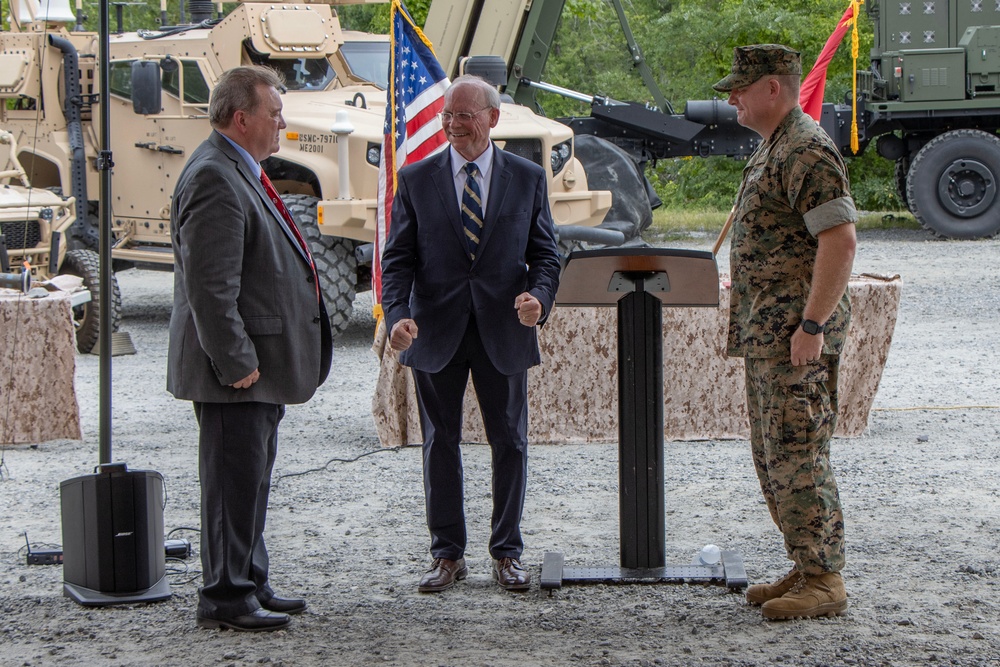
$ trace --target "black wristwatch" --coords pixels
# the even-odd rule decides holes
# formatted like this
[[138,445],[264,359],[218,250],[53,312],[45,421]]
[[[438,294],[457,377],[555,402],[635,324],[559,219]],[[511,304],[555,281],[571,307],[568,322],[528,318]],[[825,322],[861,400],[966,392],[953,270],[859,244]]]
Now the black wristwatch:
[[801,327],[804,332],[811,335],[815,335],[825,333],[826,327],[825,323],[821,325],[814,321],[806,319],[808,320],[802,320]]

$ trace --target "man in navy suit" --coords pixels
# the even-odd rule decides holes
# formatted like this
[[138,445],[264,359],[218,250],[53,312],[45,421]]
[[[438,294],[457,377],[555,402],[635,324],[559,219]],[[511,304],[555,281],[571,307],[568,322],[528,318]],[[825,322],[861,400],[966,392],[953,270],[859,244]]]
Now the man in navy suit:
[[493,560],[493,576],[502,588],[518,591],[529,587],[531,577],[520,562],[523,545],[520,530],[527,476],[527,369],[540,363],[535,327],[550,314],[559,282],[560,264],[548,203],[545,171],[540,166],[501,150],[488,138],[500,115],[499,91],[478,77],[461,76],[445,92],[442,121],[450,148],[399,171],[389,234],[383,255],[382,300],[392,349],[402,351],[400,363],[412,367],[421,417],[426,515],[431,538],[432,565],[419,582],[420,592],[442,591],[467,576],[462,463],[460,449],[463,399],[471,372],[492,454],[493,504],[489,550]]
[[171,232],[175,259],[174,302],[169,330],[167,388],[175,397],[192,401],[199,426],[199,472],[201,487],[201,542],[203,585],[199,590],[197,622],[200,627],[256,631],[277,630],[290,624],[290,615],[305,610],[305,600],[278,597],[270,587],[268,554],[263,538],[271,474],[277,448],[277,429],[287,404],[307,401],[329,373],[333,343],[326,311],[319,293],[312,258],[286,209],[258,164],[278,150],[283,121],[280,77],[265,67],[237,67],[223,74],[212,93],[208,112],[214,131],[193,153],[179,176],[172,203]]

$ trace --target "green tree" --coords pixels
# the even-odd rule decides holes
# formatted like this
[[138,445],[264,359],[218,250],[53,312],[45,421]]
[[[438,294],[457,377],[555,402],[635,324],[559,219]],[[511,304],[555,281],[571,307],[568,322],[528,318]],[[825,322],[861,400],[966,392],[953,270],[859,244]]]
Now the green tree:
[[[377,34],[387,34],[389,31],[390,3],[385,4],[365,5],[349,5],[338,8],[338,14],[341,20],[343,28],[358,31]],[[403,3],[418,26],[424,25],[431,0],[409,0]]]

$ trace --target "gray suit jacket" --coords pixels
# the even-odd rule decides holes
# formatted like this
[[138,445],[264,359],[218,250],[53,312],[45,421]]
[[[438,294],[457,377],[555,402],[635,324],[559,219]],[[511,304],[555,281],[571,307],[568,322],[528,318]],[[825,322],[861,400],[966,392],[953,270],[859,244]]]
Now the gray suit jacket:
[[[174,252],[174,302],[169,331],[167,388],[176,398],[202,402],[252,401],[277,404],[300,403],[309,399],[328,374],[332,355],[332,338],[325,306],[317,297],[313,274],[304,254],[247,163],[223,136],[215,132],[193,152],[178,179],[171,207],[171,235]],[[249,388],[238,390],[227,386],[249,375],[257,367],[261,378]]]

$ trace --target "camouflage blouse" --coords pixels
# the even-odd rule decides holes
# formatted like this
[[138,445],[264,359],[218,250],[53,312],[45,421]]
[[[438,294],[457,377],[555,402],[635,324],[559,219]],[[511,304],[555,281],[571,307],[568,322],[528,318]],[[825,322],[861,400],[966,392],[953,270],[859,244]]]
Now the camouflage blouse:
[[[730,266],[732,281],[728,343],[728,355],[758,358],[780,357],[790,355],[790,338],[800,323],[810,288],[818,244],[815,236],[826,229],[857,221],[857,212],[850,193],[848,176],[844,161],[828,136],[812,118],[796,107],[782,121],[768,140],[761,143],[745,167],[733,225]],[[846,292],[828,322],[823,354],[841,354],[850,318],[850,303]]]

